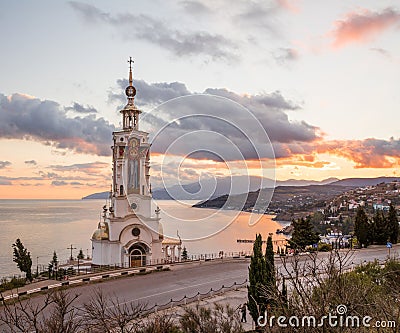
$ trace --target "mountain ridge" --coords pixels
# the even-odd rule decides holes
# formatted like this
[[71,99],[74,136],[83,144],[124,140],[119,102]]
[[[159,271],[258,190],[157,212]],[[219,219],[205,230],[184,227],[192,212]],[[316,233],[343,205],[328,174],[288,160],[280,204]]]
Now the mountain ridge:
[[[235,176],[243,178],[234,178],[234,187],[231,191],[231,177],[226,177],[217,179],[217,186],[214,180],[207,180],[200,182],[186,184],[181,186],[175,185],[168,188],[157,188],[153,190],[153,198],[157,200],[169,200],[173,199],[182,200],[205,200],[218,197],[230,193],[234,195],[259,190],[261,183],[261,178],[253,176]],[[364,178],[356,178],[358,177],[340,179],[332,177],[321,181],[309,180],[302,180],[290,179],[282,181],[276,181],[274,187],[282,186],[291,187],[300,187],[314,185],[333,185],[349,187],[354,187],[373,186],[383,182],[400,181],[400,177],[386,177]],[[92,199],[106,199],[110,196],[108,191],[91,194],[82,198],[83,200]],[[264,178],[263,184],[271,186],[274,184],[273,180]],[[273,188],[264,185],[263,188]],[[215,189],[211,192],[212,188],[215,184]],[[208,193],[212,193],[211,197]],[[250,178],[250,184],[248,181]]]

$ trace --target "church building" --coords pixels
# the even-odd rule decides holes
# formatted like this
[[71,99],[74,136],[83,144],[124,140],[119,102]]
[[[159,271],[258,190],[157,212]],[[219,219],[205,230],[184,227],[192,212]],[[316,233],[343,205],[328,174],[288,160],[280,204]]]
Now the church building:
[[[141,111],[135,106],[134,101],[136,90],[133,85],[132,72],[132,58],[129,62],[129,84],[125,91],[127,98],[127,104],[120,112],[122,116],[122,129],[113,133],[113,139],[112,154],[113,164],[112,188],[110,194],[110,203],[104,206],[100,222],[91,239],[92,243],[92,265],[118,265],[126,267],[134,267],[180,260],[181,244],[180,240],[164,239],[162,226],[160,222],[160,208],[152,210],[152,200],[149,169],[150,152],[149,133],[139,130],[139,118]],[[175,255],[175,247],[179,251]]]

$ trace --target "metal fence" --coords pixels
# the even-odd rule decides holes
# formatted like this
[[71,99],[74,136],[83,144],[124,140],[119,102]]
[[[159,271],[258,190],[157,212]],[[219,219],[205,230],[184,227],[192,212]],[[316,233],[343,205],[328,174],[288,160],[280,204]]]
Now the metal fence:
[[212,288],[208,291],[204,293],[197,292],[197,294],[190,296],[185,295],[180,299],[175,300],[171,298],[170,301],[163,304],[156,304],[150,308],[146,310],[146,315],[159,311],[168,309],[177,306],[183,306],[189,303],[202,300],[202,299],[213,296],[217,294],[221,294],[227,291],[231,290],[235,290],[243,286],[247,286],[248,281],[246,278],[243,282],[239,283],[235,282],[229,286],[222,285],[220,288],[215,290]]

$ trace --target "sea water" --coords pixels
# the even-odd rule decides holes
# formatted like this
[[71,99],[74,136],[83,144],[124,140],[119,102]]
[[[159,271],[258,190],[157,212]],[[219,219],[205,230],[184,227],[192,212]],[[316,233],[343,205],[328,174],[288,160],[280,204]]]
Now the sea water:
[[[91,244],[90,239],[99,222],[104,200],[0,200],[0,277],[9,276],[20,273],[16,265],[13,261],[12,246],[16,239],[20,238],[25,247],[30,251],[33,264],[31,270],[35,271],[37,265],[46,267],[51,260],[55,250],[60,262],[66,262],[71,254],[71,244],[73,249],[73,254],[75,258],[81,248],[85,256],[91,256]],[[190,206],[196,202],[181,202],[170,200],[155,201],[154,206],[159,206],[161,210],[160,216],[166,238],[181,238],[187,250],[189,255],[217,254],[221,251],[227,252],[250,252],[252,247],[252,243],[238,243],[237,240],[254,240],[256,233],[261,233],[264,239],[272,232],[275,240],[283,237],[275,234],[276,229],[281,228],[280,224],[272,220],[272,216],[233,211],[223,211],[215,209],[194,208]]]

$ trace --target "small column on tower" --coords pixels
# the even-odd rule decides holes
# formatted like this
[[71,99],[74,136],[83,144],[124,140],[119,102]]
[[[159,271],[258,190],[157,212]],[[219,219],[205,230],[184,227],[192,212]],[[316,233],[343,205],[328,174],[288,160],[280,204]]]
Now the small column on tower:
[[129,65],[129,85],[125,88],[125,93],[127,97],[127,103],[123,110],[120,111],[123,117],[122,122],[124,130],[131,130],[133,129],[138,130],[138,126],[139,114],[142,112],[138,109],[137,109],[134,103],[134,98],[136,94],[136,89],[133,85],[132,65],[134,62],[131,56],[128,61]]

